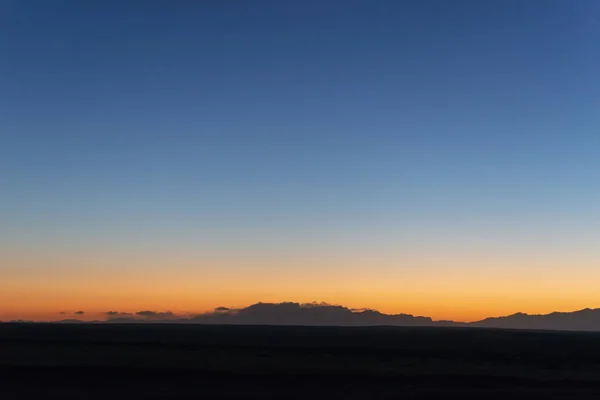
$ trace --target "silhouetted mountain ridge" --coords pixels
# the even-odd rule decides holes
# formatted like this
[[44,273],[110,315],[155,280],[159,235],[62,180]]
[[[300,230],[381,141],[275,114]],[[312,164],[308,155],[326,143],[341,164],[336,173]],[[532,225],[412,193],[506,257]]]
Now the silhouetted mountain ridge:
[[[552,330],[600,331],[600,309],[592,309],[588,308],[571,312],[554,312],[547,314],[527,314],[521,312],[506,316],[492,317],[469,323],[446,320],[434,321],[430,317],[407,314],[385,314],[373,309],[351,309],[343,306],[324,303],[298,303],[294,302],[268,303],[260,302],[238,310],[226,307],[217,307],[211,312],[195,315],[178,315],[170,311],[164,312],[146,310],[135,313],[127,313],[111,311],[105,313],[107,320],[93,322],[120,323],[169,323],[247,325],[295,325],[318,326],[426,326],[449,327],[471,327],[517,329]],[[64,323],[77,323],[84,322],[76,319],[67,319],[55,322]]]
[[354,311],[346,307],[319,303],[304,304],[289,302],[283,303],[257,303],[245,308],[238,310],[217,311],[196,316],[190,319],[191,322],[213,324],[249,324],[272,325],[324,325],[357,326],[396,325],[405,326],[427,326],[433,323],[432,318],[403,314],[389,315],[373,310]]
[[553,312],[549,314],[532,314],[518,313],[507,316],[487,318],[483,320],[468,324],[472,326],[498,328],[531,329],[554,330],[572,330],[595,331],[600,331],[600,309],[593,309],[588,308],[571,312]]

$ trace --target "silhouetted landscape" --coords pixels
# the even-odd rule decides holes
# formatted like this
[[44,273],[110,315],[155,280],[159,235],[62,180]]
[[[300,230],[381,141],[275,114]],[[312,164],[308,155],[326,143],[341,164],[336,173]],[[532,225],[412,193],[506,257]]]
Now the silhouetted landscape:
[[[97,323],[171,323],[194,324],[243,325],[288,325],[311,326],[404,326],[441,327],[468,327],[543,330],[600,331],[600,309],[585,309],[572,312],[555,312],[543,315],[534,315],[519,313],[501,317],[492,317],[473,322],[436,321],[429,317],[406,314],[385,314],[375,310],[367,309],[354,310],[343,306],[323,303],[311,303],[303,304],[291,302],[282,303],[257,303],[241,309],[232,309],[225,307],[218,307],[212,312],[190,316],[181,316],[171,312],[161,312],[146,310],[133,313],[110,311],[105,313],[106,320],[93,321]],[[59,323],[80,323],[85,322],[74,318],[55,321]],[[74,315],[83,315],[84,311],[77,311]]]
[[[600,331],[600,309],[587,309],[573,312],[542,315],[517,314],[468,323],[435,321],[430,318],[405,314],[387,315],[374,310],[358,310],[322,303],[259,303],[240,309],[222,307],[200,315],[182,316],[175,313],[145,310],[134,313],[107,311],[104,320],[88,322],[70,318],[52,323],[13,322],[0,324],[0,382],[7,397],[32,396],[103,399],[116,393],[136,398],[305,398],[317,392],[329,397],[360,398],[413,398],[432,395],[470,396],[492,398],[519,395],[559,398],[564,395],[591,396],[600,392],[600,333],[579,331]],[[73,315],[85,315],[84,311],[76,311]]]
[[100,399],[118,395],[134,398],[306,398],[317,393],[332,398],[415,398],[426,395],[497,398],[516,395],[539,396],[558,399],[567,394],[583,398],[600,392],[600,333],[430,327],[345,327],[200,325],[192,324],[46,324],[0,323],[0,382],[3,398],[77,398]]

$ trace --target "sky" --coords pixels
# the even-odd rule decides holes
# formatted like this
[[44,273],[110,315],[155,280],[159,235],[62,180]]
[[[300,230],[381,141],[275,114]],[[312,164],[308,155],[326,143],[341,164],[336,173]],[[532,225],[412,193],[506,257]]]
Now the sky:
[[0,319],[62,319],[60,314],[83,310],[89,318],[109,310],[203,312],[219,306],[242,307],[257,302],[316,301],[463,321],[517,312],[542,313],[600,307],[600,110],[600,3],[594,0],[394,1],[317,0],[197,1],[7,1],[0,2]]

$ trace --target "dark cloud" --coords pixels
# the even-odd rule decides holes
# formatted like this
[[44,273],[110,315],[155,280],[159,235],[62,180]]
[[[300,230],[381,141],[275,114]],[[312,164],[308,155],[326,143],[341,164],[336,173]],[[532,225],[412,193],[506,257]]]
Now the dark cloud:
[[66,315],[66,312],[59,312],[60,315]]
[[105,313],[105,315],[110,316],[116,316],[120,314],[119,312],[113,311],[109,311]]
[[222,311],[227,311],[231,310],[227,307],[221,307],[223,306],[215,308],[215,311],[221,312]]
[[158,312],[146,310],[142,311],[140,311],[136,313],[137,316],[150,319],[171,319],[175,317],[175,314],[169,311],[165,312]]
[[299,306],[305,308],[318,307],[322,307],[339,306],[325,302],[311,302],[309,303],[305,303],[299,304]]
[[77,311],[73,314],[78,315],[83,315],[86,313],[83,311]]

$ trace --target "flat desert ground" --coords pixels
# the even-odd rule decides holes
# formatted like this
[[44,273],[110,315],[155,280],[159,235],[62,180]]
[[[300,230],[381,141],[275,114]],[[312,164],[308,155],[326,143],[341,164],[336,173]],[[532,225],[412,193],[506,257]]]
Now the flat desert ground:
[[65,399],[168,399],[172,398],[269,399],[289,399],[472,398],[504,399],[509,398],[600,398],[600,333],[505,330],[474,328],[237,326],[176,324],[66,324],[2,323],[0,327],[0,399],[60,398]]

